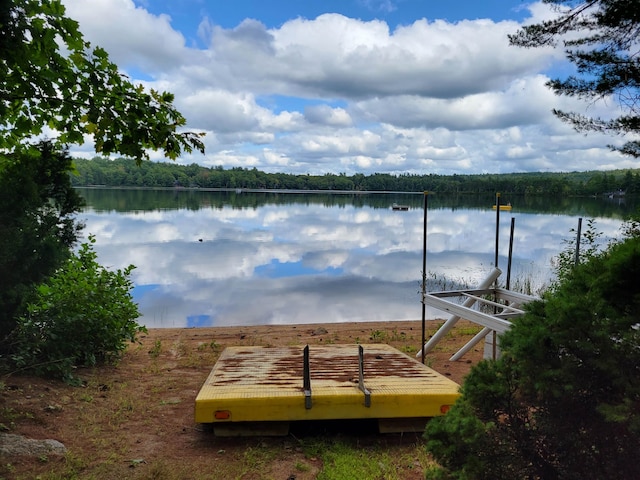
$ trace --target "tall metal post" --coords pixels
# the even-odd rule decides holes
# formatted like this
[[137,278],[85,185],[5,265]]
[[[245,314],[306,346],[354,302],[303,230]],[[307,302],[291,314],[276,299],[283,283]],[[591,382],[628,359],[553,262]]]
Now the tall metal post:
[[507,290],[510,290],[511,273],[512,261],[512,257],[514,237],[515,218],[511,216],[511,221],[510,236],[509,245],[508,264],[507,268],[506,287]]
[[576,242],[575,257],[575,265],[579,265],[580,256],[579,258],[580,252],[581,228],[582,228],[582,218],[581,216],[578,220],[578,225]]
[[495,204],[496,208],[496,228],[495,245],[495,249],[494,268],[498,268],[499,250],[499,234],[500,212],[500,193],[496,193],[496,200]]
[[[425,303],[426,287],[426,281],[427,277],[426,268],[427,238],[427,222],[428,200],[428,191],[424,191],[424,201],[423,224],[423,247],[422,270],[422,287],[421,289],[422,297],[421,301],[422,305],[421,309],[422,313],[422,341],[421,345],[425,345],[426,338],[426,307]],[[422,353],[422,363],[425,364],[425,352],[423,348]]]
[[[496,193],[496,200],[495,204],[496,208],[496,224],[495,247],[494,268],[498,270],[499,252],[499,235],[500,213],[500,193]],[[497,341],[497,333],[494,331],[492,331],[494,349],[493,358],[496,358],[495,346]],[[498,278],[494,282],[494,288],[498,288]],[[494,307],[494,314],[497,313],[497,307]],[[494,302],[496,299],[494,294],[494,296]]]

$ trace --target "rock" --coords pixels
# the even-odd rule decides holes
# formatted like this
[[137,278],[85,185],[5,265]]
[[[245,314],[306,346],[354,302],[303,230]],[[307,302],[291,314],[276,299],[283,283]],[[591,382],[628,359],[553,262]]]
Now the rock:
[[44,406],[44,410],[48,412],[54,412],[61,411],[63,410],[62,406],[56,404],[52,404],[45,407]]
[[14,434],[0,433],[0,454],[9,455],[41,456],[44,455],[63,455],[66,451],[66,447],[59,441],[51,439],[39,440],[31,439],[18,435]]
[[318,335],[323,335],[328,333],[327,329],[323,328],[324,327],[320,327],[316,329],[315,329],[311,334],[315,336]]

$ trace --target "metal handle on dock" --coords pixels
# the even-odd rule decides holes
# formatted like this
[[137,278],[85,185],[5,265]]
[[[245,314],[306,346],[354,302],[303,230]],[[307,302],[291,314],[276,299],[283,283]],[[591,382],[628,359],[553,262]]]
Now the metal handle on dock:
[[[310,372],[310,363],[309,346],[307,345],[303,351],[303,389],[305,397],[305,409],[312,409],[312,394]],[[364,383],[364,349],[360,344],[358,347],[359,368],[358,389],[362,391],[364,395],[364,403],[365,407],[371,407],[371,392],[366,387]]]
[[303,351],[303,387],[305,398],[305,409],[312,409],[311,388],[310,372],[309,351],[309,346],[307,345]]
[[365,399],[365,407],[371,407],[371,394],[369,390],[365,387],[364,382],[364,350],[362,346],[363,345],[359,345],[359,389],[364,393]]

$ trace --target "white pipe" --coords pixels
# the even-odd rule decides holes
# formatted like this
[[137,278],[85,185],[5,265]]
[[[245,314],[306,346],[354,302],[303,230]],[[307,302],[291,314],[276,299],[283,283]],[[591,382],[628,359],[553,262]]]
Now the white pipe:
[[[488,334],[492,331],[489,327],[485,327],[455,354],[450,358],[450,361],[456,361],[459,359]],[[514,308],[520,308],[521,304],[514,302],[508,305]]]
[[488,334],[492,329],[485,327],[477,334],[455,354],[450,358],[450,361],[455,361],[459,359],[472,348]]
[[[416,358],[420,357],[424,352],[425,356],[435,345],[438,341],[452,329],[461,317],[454,315],[447,320],[438,330],[416,355]],[[490,287],[501,274],[502,272],[499,268],[495,268],[484,281],[479,285],[478,289],[486,289]],[[462,305],[465,307],[470,307],[476,302],[477,298],[468,298]]]

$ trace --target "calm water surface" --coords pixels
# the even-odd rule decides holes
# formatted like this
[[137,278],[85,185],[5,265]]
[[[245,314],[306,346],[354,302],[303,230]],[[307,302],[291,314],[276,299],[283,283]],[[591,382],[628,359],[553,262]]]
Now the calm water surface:
[[[102,264],[118,269],[134,263],[134,296],[142,314],[140,322],[149,327],[184,327],[420,319],[420,288],[422,261],[424,198],[422,194],[318,194],[80,189],[88,204],[79,217],[87,224],[83,233],[96,235],[96,251]],[[538,289],[552,277],[552,260],[564,247],[580,217],[594,218],[605,239],[618,237],[623,217],[635,207],[623,202],[600,199],[550,200],[502,197],[513,204],[513,211],[500,213],[499,266],[506,272],[511,219],[515,218],[512,281],[528,277]],[[428,282],[428,290],[443,290],[442,280],[465,283],[475,286],[493,269],[497,220],[492,198],[440,198],[436,195],[428,197],[427,276],[438,279],[437,283]],[[410,206],[407,211],[393,211],[391,205],[396,203]],[[443,315],[433,310],[429,318]]]

